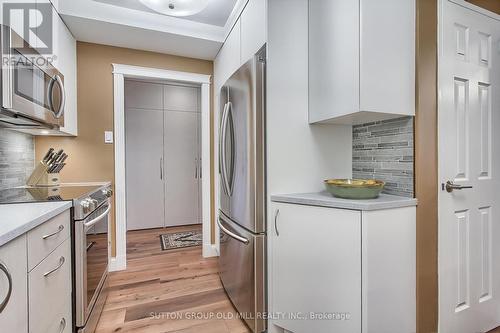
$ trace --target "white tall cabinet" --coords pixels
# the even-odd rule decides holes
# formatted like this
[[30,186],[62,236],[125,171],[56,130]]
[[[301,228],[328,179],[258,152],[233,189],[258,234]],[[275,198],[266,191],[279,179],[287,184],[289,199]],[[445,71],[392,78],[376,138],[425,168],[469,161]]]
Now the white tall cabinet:
[[126,162],[127,212],[127,230],[144,229],[201,223],[201,200],[200,193],[202,177],[200,143],[201,139],[200,126],[200,87],[127,80],[125,86]]

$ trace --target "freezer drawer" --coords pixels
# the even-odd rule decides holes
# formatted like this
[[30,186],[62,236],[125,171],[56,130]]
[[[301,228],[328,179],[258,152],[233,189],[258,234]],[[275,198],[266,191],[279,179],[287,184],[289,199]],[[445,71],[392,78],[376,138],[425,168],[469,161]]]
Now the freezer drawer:
[[266,322],[262,316],[267,312],[265,293],[266,285],[265,281],[266,275],[266,262],[265,258],[266,236],[263,234],[254,234],[247,231],[230,220],[222,213],[220,213],[219,224],[221,234],[219,266],[220,277],[224,287],[229,297],[239,313],[253,332],[258,333],[265,331],[266,327]]

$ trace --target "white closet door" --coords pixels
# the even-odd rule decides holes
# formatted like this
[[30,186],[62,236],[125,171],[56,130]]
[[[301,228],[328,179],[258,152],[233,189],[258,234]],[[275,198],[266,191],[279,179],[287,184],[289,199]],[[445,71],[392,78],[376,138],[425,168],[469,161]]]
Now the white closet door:
[[199,147],[198,130],[199,116],[198,111],[199,107],[198,96],[199,89],[190,87],[174,86],[165,86],[164,94],[165,110],[165,165],[166,169],[165,216],[165,227],[199,223],[199,182],[200,172],[198,167],[199,159]]
[[163,134],[164,130],[163,93],[163,85],[128,81],[125,84],[126,157],[127,229],[132,230],[164,227],[164,188],[162,179],[164,171],[162,166],[163,160]]

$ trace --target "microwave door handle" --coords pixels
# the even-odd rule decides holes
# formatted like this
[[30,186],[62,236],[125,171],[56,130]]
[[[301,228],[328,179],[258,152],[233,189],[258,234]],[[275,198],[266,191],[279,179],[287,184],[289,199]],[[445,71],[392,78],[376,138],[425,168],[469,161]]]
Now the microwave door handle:
[[[55,115],[55,117],[59,119],[64,113],[66,104],[66,93],[65,89],[64,84],[60,75],[56,74],[54,78],[60,88],[61,94],[61,98],[58,110],[57,113],[54,109]],[[52,97],[52,90],[54,85],[53,84],[50,90],[51,95]]]
[[109,204],[108,207],[105,212],[100,215],[94,219],[85,223],[84,224],[84,228],[87,229],[91,227],[96,224],[109,214],[109,213],[111,209],[111,204]]
[[48,85],[47,98],[47,100],[49,108],[52,112],[55,112],[53,102],[53,93],[54,85],[56,80],[55,77],[51,77],[50,81]]

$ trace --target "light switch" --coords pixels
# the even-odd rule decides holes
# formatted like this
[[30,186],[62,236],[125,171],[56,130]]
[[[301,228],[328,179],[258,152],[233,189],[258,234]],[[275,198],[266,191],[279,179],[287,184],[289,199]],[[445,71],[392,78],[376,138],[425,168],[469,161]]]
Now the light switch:
[[105,143],[110,144],[114,143],[113,142],[113,132],[111,131],[105,131],[105,136],[104,134],[105,139]]

